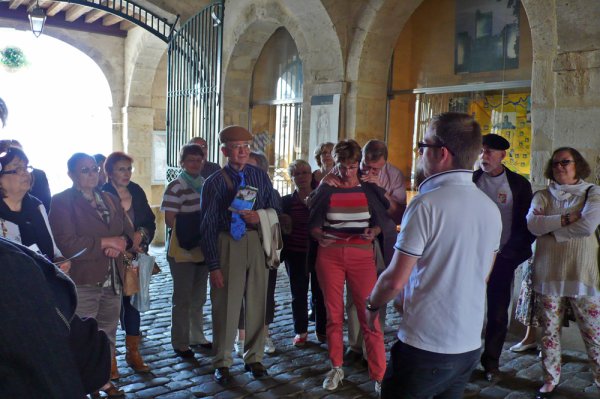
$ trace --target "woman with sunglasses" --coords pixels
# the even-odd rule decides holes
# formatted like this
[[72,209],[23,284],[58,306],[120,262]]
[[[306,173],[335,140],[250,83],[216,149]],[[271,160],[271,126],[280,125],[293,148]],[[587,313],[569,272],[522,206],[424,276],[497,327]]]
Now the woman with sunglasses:
[[559,383],[561,371],[561,355],[560,334],[566,306],[572,307],[591,362],[596,385],[600,386],[600,281],[598,265],[598,240],[595,231],[600,223],[600,187],[584,181],[591,173],[590,166],[578,151],[569,147],[561,147],[554,151],[545,171],[545,175],[550,181],[548,188],[537,192],[534,196],[527,217],[529,231],[538,237],[533,261],[533,288],[536,294],[537,314],[542,331],[542,364],[544,375],[544,384],[537,393],[536,398],[548,398]]
[[[97,320],[99,329],[106,333],[111,343],[111,352],[114,358],[117,325],[120,313],[122,285],[124,274],[123,253],[133,247],[134,232],[133,227],[127,219],[120,200],[112,194],[98,191],[97,187],[99,170],[93,157],[83,153],[76,153],[67,162],[69,176],[73,182],[73,187],[53,196],[49,218],[58,248],[68,257],[73,257],[70,275],[76,286],[78,301],[76,312],[81,318],[92,317]],[[125,397],[109,380],[101,389],[111,398]]]
[[[127,217],[133,225],[135,230],[132,249],[134,253],[145,253],[154,236],[156,228],[155,216],[150,207],[145,193],[139,185],[131,181],[133,169],[133,158],[122,152],[114,152],[107,157],[104,163],[104,168],[109,181],[103,185],[102,190],[118,197]],[[143,360],[139,351],[140,333],[140,313],[130,302],[131,296],[123,296],[120,321],[122,327],[126,333],[126,362],[137,372],[147,372],[151,369]],[[118,368],[114,368],[111,379],[119,378]]]
[[[32,172],[33,168],[28,165],[29,161],[26,155],[21,149],[10,147],[0,155],[0,194],[2,198],[0,202],[0,235],[9,240],[25,245],[42,254],[52,262],[58,262],[64,259],[54,240],[46,211],[40,200],[28,193],[33,183]],[[59,265],[62,271],[68,274],[70,267],[70,262],[66,261]]]

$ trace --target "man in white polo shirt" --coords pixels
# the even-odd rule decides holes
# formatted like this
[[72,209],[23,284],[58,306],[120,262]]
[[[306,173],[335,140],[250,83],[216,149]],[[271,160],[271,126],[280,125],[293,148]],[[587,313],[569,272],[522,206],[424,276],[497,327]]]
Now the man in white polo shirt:
[[382,385],[381,398],[432,397],[441,395],[445,398],[461,398],[466,384],[479,358],[481,346],[481,333],[485,311],[486,281],[498,250],[502,228],[501,217],[498,208],[472,181],[472,170],[481,148],[482,141],[480,127],[469,115],[460,113],[444,113],[434,118],[419,145],[419,175],[423,180],[419,187],[419,195],[414,198],[406,210],[395,247],[396,251],[389,266],[382,274],[367,301],[367,317],[370,324],[376,321],[378,309],[392,299],[403,289],[403,318],[400,324],[397,342],[392,346],[390,359]]

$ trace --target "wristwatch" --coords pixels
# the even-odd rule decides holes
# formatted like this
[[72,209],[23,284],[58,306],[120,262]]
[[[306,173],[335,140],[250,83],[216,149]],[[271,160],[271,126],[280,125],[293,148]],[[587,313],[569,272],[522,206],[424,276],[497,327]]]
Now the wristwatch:
[[366,298],[366,309],[371,312],[377,312],[379,311],[379,307],[375,307],[371,304],[370,300],[370,296]]

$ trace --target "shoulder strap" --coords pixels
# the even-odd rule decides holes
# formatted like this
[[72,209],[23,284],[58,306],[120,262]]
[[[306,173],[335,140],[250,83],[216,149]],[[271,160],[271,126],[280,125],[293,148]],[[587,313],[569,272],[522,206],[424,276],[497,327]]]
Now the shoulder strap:
[[586,204],[589,194],[590,191],[593,186],[594,185],[590,185],[586,190],[584,200],[584,205]]
[[227,173],[224,169],[223,167],[220,171],[225,181],[227,187],[229,191],[233,191],[234,190],[234,186],[230,176]]

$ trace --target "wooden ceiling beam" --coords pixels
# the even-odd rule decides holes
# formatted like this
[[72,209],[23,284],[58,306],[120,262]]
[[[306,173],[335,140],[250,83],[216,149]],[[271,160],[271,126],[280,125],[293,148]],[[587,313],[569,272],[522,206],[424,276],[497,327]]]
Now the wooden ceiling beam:
[[47,9],[46,10],[46,14],[49,16],[54,16],[67,7],[74,7],[68,3],[64,2],[55,2]]
[[85,22],[88,23],[92,23],[99,19],[107,14],[108,13],[102,10],[92,10],[85,15]]
[[112,14],[107,14],[109,15],[104,16],[102,20],[102,25],[105,26],[111,26],[121,22],[124,20],[120,17]]
[[120,29],[129,31],[130,30],[138,26],[132,22],[127,20],[122,20],[122,22],[120,24]]
[[25,0],[11,0],[8,8],[13,10],[18,8]]
[[89,8],[84,6],[75,6],[68,9],[65,16],[65,20],[69,22],[72,22],[76,20],[84,14],[89,11]]

